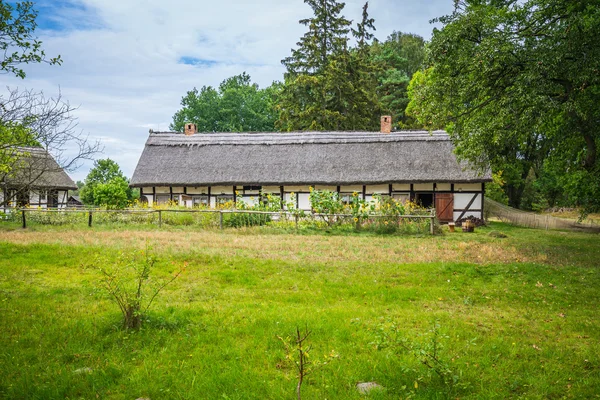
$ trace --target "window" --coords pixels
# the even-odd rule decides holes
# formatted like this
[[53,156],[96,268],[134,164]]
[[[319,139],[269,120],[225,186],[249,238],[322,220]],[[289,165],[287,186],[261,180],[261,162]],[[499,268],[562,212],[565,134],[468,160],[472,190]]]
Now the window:
[[352,204],[353,200],[353,194],[351,193],[340,193],[339,196],[340,201],[345,205],[349,205]]
[[166,204],[171,200],[170,195],[166,195],[162,194],[164,195],[156,195],[156,204],[160,205],[165,204]]
[[246,191],[260,191],[262,188],[262,186],[243,186],[243,190]]
[[397,201],[403,203],[405,203],[410,200],[410,194],[408,193],[396,193],[392,195],[392,198]]
[[209,197],[207,196],[192,196],[192,201],[193,207],[197,208],[202,207],[208,207],[209,205]]
[[46,201],[47,196],[47,192],[45,190],[41,190],[39,194],[39,198],[40,202],[42,201]]
[[218,195],[216,198],[216,202],[217,206],[221,206],[228,202],[233,202],[234,198],[233,199],[233,195]]

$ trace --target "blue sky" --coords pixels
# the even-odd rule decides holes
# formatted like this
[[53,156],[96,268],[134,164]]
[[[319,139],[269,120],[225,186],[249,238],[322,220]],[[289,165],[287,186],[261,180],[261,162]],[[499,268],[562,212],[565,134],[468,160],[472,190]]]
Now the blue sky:
[[[5,87],[41,90],[48,96],[56,95],[59,89],[63,97],[78,108],[75,114],[79,120],[79,128],[93,139],[101,140],[105,149],[97,158],[110,158],[118,162],[127,176],[131,177],[150,130],[167,130],[172,117],[179,107],[181,98],[190,89],[207,85],[217,86],[223,79],[246,71],[261,87],[282,79],[283,69],[279,61],[287,56],[305,30],[297,21],[311,15],[310,8],[300,0],[222,0],[217,2],[202,0],[37,0],[34,4],[39,13],[37,33],[48,56],[61,54],[63,66],[34,65],[26,66],[27,78],[23,80],[0,74],[0,86],[6,91]],[[453,0],[371,0],[369,11],[376,20],[376,37],[383,40],[394,31],[414,32],[428,39],[434,27],[428,21],[452,11]],[[364,1],[347,0],[344,14],[348,19],[359,20]],[[93,163],[89,161],[70,174],[74,180],[83,180]]]

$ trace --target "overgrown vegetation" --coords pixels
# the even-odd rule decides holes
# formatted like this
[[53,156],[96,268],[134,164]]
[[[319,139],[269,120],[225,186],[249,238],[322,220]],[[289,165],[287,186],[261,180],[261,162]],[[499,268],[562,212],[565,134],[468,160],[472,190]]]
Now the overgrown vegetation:
[[[355,387],[357,382],[376,382],[384,388],[370,396],[381,399],[416,398],[593,398],[600,383],[598,354],[600,337],[596,306],[600,300],[599,243],[597,235],[520,229],[496,223],[467,234],[461,232],[424,238],[357,235],[325,235],[265,234],[252,230],[200,231],[166,225],[161,232],[110,227],[48,227],[24,231],[0,229],[0,392],[1,398],[102,398],[106,399],[157,398],[292,398],[298,381],[294,364],[287,361],[279,336],[293,335],[299,323],[310,327],[312,345],[309,360],[321,359],[335,349],[336,361],[309,374],[302,386],[302,398],[361,399]],[[167,262],[154,264],[157,275],[167,277],[180,265],[188,261],[186,272],[156,296],[140,330],[121,330],[122,314],[108,294],[96,286],[103,275],[95,269],[81,267],[100,257],[113,266],[124,251],[144,251],[146,243],[158,250],[156,256]],[[419,347],[431,354],[434,320],[439,322],[436,356],[458,379],[456,384],[445,383],[414,354]],[[393,322],[412,350],[374,349],[379,324]],[[509,237],[498,239],[487,235],[493,230]]]

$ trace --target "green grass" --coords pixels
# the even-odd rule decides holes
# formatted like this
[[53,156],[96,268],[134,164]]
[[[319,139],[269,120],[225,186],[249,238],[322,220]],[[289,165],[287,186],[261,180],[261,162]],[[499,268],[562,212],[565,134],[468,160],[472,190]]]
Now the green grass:
[[[458,233],[432,237],[389,237],[370,234],[278,233],[260,228],[197,232],[189,227],[142,230],[123,227],[113,231],[105,228],[42,227],[25,231],[0,224],[0,399],[136,399],[281,399],[294,397],[295,371],[287,362],[279,336],[293,335],[297,326],[310,328],[311,357],[318,358],[335,349],[340,358],[312,372],[303,386],[304,399],[361,399],[355,388],[357,382],[376,381],[386,389],[368,397],[376,399],[421,398],[498,398],[597,398],[600,385],[600,322],[597,317],[600,300],[600,243],[598,235],[531,230],[495,224],[471,234]],[[89,267],[100,256],[113,261],[120,252],[143,248],[148,241],[161,261],[156,272],[167,273],[187,261],[187,271],[158,297],[141,331],[121,331],[119,309],[98,286],[100,274]],[[440,358],[459,378],[456,385],[446,385],[410,354],[376,348],[378,327],[394,321],[411,344],[428,341],[426,334],[438,320],[442,334]],[[509,235],[500,240],[487,235],[493,229]]]

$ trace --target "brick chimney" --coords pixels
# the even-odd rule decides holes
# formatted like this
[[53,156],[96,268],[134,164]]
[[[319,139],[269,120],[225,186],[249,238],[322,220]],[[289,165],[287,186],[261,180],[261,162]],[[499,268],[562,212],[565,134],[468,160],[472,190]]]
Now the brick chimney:
[[392,127],[392,117],[388,115],[389,116],[382,116],[381,119],[381,133],[383,133],[387,134],[391,133]]
[[184,128],[184,132],[186,136],[191,136],[197,133],[197,128],[196,124],[190,123],[186,123]]

